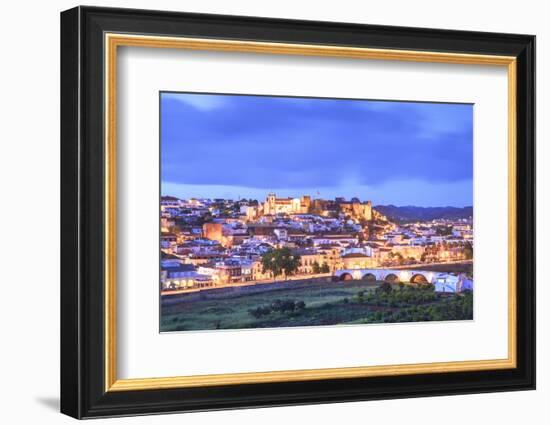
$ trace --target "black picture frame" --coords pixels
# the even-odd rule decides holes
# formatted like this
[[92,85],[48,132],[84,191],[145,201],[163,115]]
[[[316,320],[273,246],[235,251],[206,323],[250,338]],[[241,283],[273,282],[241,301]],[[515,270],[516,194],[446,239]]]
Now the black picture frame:
[[[535,37],[530,35],[488,33],[261,18],[91,7],[77,7],[61,13],[61,412],[76,418],[81,418],[306,404],[535,389]],[[114,392],[105,392],[104,287],[104,183],[105,173],[103,137],[104,133],[104,32],[130,33],[287,43],[302,43],[322,45],[513,56],[517,58],[517,351],[517,367],[512,369],[286,382]]]

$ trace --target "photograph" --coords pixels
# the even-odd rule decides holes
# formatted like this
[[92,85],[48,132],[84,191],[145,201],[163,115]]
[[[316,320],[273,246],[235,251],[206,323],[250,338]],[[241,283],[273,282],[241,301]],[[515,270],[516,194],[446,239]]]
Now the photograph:
[[417,322],[473,320],[473,104],[172,92],[160,92],[160,332]]

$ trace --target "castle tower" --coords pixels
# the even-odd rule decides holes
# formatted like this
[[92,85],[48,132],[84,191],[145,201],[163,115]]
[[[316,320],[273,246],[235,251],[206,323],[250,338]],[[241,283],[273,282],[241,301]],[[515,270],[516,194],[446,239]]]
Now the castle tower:
[[276,195],[273,193],[269,193],[266,198],[266,202],[264,204],[264,214],[268,215],[270,214],[274,214],[275,212]]
[[364,218],[369,221],[371,221],[373,217],[372,216],[372,203],[371,201],[367,201],[364,205]]
[[303,210],[303,213],[309,213],[311,209],[311,196],[307,195],[305,195],[301,197],[301,202]]

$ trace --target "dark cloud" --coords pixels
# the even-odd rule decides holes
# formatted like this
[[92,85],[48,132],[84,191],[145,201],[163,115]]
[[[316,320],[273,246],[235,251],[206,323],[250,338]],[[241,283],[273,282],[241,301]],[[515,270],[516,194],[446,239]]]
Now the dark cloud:
[[454,183],[472,178],[472,105],[286,98],[251,96],[230,96],[163,94],[161,100],[161,146],[162,178],[164,182],[197,185],[224,185],[268,189],[280,187],[323,187],[338,186],[350,180],[363,185],[375,186],[398,180],[416,180],[439,183]]

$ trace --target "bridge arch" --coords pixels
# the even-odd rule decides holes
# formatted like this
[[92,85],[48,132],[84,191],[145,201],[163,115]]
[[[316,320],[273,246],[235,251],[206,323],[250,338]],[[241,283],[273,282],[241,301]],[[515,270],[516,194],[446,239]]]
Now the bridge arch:
[[393,273],[389,273],[384,277],[384,281],[390,283],[395,283],[399,281],[399,277],[395,274]]
[[367,273],[363,275],[362,279],[367,281],[369,282],[373,282],[377,280],[376,276],[372,273],[368,272]]
[[353,280],[353,276],[349,273],[345,272],[347,273],[343,273],[339,276],[339,280],[342,281],[346,281]]
[[417,274],[413,274],[410,280],[410,283],[421,284],[427,284],[428,282],[428,280],[424,274],[420,273],[415,273]]

